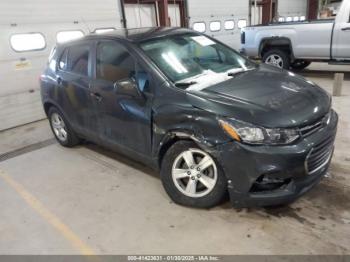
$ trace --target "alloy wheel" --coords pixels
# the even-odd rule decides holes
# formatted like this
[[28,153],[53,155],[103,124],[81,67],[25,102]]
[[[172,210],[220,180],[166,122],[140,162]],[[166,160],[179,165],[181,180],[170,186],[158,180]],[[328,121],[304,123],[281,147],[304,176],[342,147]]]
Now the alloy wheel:
[[175,160],[172,167],[172,178],[175,185],[178,190],[183,194],[187,196],[195,198],[204,196],[208,194],[212,191],[215,186],[217,182],[217,170],[216,163],[210,155],[203,151],[199,149],[188,149],[180,154]]
[[281,68],[283,68],[283,61],[282,57],[276,54],[272,54],[266,58],[265,63],[268,64]]
[[64,122],[64,121],[60,115],[56,113],[52,113],[51,118],[51,124],[56,137],[61,141],[64,142],[67,140],[68,135],[65,123]]

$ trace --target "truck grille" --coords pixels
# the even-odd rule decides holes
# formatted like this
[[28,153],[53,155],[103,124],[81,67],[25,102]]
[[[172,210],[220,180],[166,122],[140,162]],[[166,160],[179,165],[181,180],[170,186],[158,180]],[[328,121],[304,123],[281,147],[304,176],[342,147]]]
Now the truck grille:
[[331,115],[331,113],[329,113],[327,114],[319,120],[313,124],[311,125],[306,126],[299,129],[300,134],[304,137],[308,136],[317,131],[321,128],[329,123]]
[[306,161],[305,165],[307,173],[310,175],[320,170],[328,164],[331,158],[333,151],[334,145],[334,136],[330,136],[332,137],[329,137],[319,144],[312,148],[306,159]]

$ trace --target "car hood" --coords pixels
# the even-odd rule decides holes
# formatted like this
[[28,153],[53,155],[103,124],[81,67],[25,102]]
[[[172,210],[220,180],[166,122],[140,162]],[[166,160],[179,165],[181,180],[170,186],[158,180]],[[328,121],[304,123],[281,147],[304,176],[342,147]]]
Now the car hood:
[[331,104],[330,96],[326,92],[316,85],[300,76],[288,71],[279,69],[268,65],[262,64],[253,70],[238,74],[226,81],[204,88],[199,91],[188,91],[187,94],[189,101],[195,107],[212,112],[220,116],[230,117],[265,127],[291,127],[307,125],[314,122],[323,116],[330,110]]

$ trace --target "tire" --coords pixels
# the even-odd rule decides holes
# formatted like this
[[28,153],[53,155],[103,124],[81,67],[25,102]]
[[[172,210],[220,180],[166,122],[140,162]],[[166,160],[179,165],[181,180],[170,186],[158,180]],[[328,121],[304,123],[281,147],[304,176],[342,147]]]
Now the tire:
[[302,70],[304,69],[312,63],[310,61],[302,60],[296,60],[292,63],[290,64],[292,65],[290,65],[292,69],[297,70]]
[[[161,179],[166,192],[175,203],[186,206],[201,208],[208,208],[213,207],[221,203],[227,194],[227,180],[222,169],[217,161],[193,142],[189,141],[178,141],[171,147],[167,151],[163,159],[161,167]],[[189,168],[183,156],[184,152],[186,153],[191,152],[195,165]],[[208,167],[198,165],[203,158],[207,157],[205,161]],[[173,169],[178,171],[182,178],[178,179],[174,178],[176,173]],[[198,167],[204,167],[200,172]],[[194,186],[190,187],[189,186],[190,181]],[[206,186],[201,181],[205,182]]]
[[55,107],[51,107],[48,112],[48,116],[50,124],[51,129],[57,141],[63,146],[68,147],[72,147],[78,144],[79,144],[80,140],[73,130],[68,122],[60,111]]
[[290,65],[290,59],[288,54],[283,51],[279,49],[272,49],[264,54],[262,60],[264,63],[268,64],[281,68],[285,69],[289,69]]

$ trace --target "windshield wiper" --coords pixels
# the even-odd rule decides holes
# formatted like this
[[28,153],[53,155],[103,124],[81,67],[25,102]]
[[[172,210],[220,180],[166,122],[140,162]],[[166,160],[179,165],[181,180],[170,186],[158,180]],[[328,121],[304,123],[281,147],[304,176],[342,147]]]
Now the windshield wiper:
[[192,81],[188,81],[190,82],[179,82],[175,83],[175,86],[178,87],[188,87],[188,86],[196,84],[198,82]]

